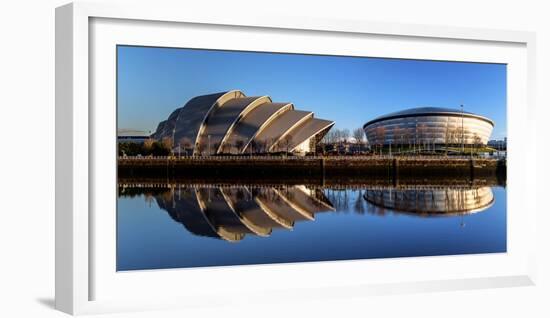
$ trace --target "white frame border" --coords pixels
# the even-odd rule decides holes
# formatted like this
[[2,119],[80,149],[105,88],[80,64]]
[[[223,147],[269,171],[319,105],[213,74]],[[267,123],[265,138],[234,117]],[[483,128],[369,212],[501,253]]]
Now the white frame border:
[[[89,301],[89,221],[88,210],[90,206],[89,197],[89,68],[89,18],[111,18],[224,25],[323,31],[453,39],[509,42],[527,45],[527,128],[530,136],[536,136],[535,79],[535,34],[530,32],[507,31],[467,28],[340,20],[251,15],[225,15],[213,12],[196,12],[190,8],[156,7],[153,11],[150,6],[134,4],[123,6],[108,4],[72,3],[56,9],[56,222],[56,301],[55,308],[71,314],[92,313],[162,308],[166,305],[152,304],[133,304],[129,302],[117,302]],[[308,299],[333,298],[336,294],[343,298],[351,295],[388,294],[427,291],[470,289],[493,287],[522,286],[532,284],[535,278],[535,257],[536,249],[530,250],[529,271],[526,275],[476,279],[371,285],[362,287],[334,287],[319,289],[308,290]],[[535,236],[536,202],[527,210],[533,243]],[[533,164],[526,167],[527,178],[534,183],[536,167],[533,159]],[[277,294],[280,299],[289,300],[299,294],[304,297],[299,291],[289,290],[284,296]],[[534,138],[529,141],[527,157],[536,158]],[[248,295],[248,301],[262,301],[259,296]],[[236,299],[228,299],[227,303],[233,303]],[[207,305],[200,302],[195,305]]]

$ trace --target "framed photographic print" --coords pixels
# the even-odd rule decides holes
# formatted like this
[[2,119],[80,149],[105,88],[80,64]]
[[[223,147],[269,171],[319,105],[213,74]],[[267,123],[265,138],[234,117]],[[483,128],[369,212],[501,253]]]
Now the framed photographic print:
[[419,291],[521,286],[533,284],[535,200],[524,200],[527,188],[535,183],[534,105],[533,100],[534,34],[523,32],[375,23],[361,21],[301,20],[277,16],[218,15],[179,8],[116,7],[107,5],[71,4],[56,10],[56,308],[71,314],[239,303],[243,301],[272,302]]

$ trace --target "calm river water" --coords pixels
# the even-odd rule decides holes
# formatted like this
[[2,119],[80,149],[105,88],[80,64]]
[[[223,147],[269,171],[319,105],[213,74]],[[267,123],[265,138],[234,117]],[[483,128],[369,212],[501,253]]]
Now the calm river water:
[[117,225],[117,267],[119,271],[132,270],[318,261],[506,252],[506,191],[504,187],[496,186],[449,185],[441,186],[421,185],[360,187],[314,187],[303,185],[252,186],[248,185],[179,184],[147,186],[137,185],[119,185]]

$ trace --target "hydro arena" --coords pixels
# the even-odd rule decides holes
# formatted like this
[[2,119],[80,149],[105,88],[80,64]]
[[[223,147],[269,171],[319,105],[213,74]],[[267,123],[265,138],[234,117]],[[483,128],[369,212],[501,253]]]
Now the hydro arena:
[[487,144],[491,135],[494,125],[493,121],[486,117],[469,112],[447,108],[423,107],[409,109],[384,115],[367,122],[363,127],[368,141],[371,146],[376,145],[380,146],[399,145],[419,146],[423,145],[433,149],[443,146],[459,146],[463,145],[479,147]]
[[184,106],[173,111],[166,120],[159,123],[157,129],[150,137],[158,140],[169,138],[173,141],[175,146],[182,145],[191,149],[194,155],[209,155],[225,153],[239,154],[244,153],[261,153],[285,151],[300,154],[314,152],[317,144],[335,123],[332,121],[315,118],[313,112],[294,109],[294,104],[285,102],[281,103],[273,102],[269,96],[260,96],[248,97],[242,92],[237,90],[227,92],[198,96],[188,101]]

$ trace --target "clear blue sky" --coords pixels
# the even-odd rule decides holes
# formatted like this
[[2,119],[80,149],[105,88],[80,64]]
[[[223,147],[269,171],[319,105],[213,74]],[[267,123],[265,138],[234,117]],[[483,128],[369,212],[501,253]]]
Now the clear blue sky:
[[462,102],[465,110],[489,117],[496,123],[492,137],[499,139],[506,137],[506,65],[375,58],[326,56],[182,49],[118,46],[118,129],[155,130],[158,122],[167,118],[174,109],[182,106],[194,96],[236,89],[240,89],[248,96],[269,95],[276,102],[293,102],[296,108],[315,112],[316,117],[336,121],[335,127],[353,129],[360,127],[366,122],[380,115],[408,108],[425,106],[458,108]]

